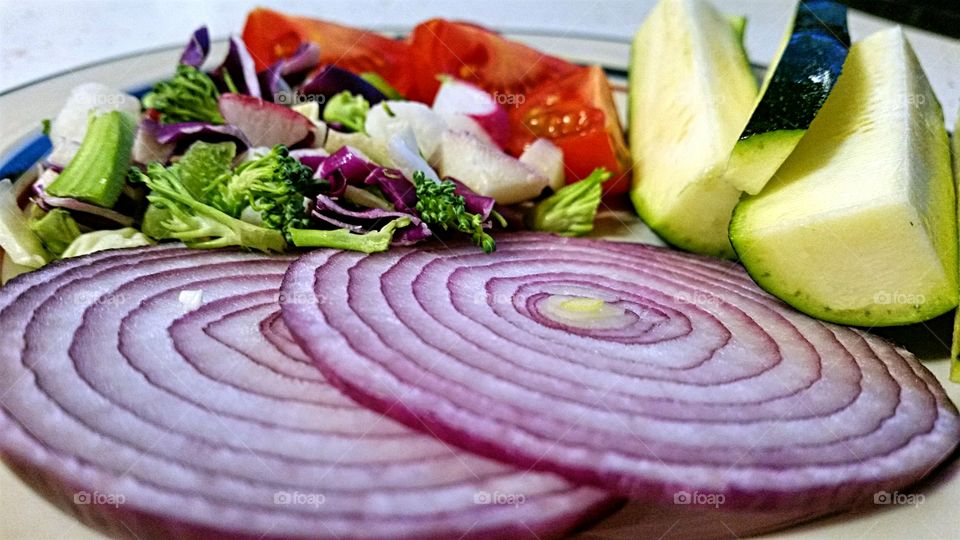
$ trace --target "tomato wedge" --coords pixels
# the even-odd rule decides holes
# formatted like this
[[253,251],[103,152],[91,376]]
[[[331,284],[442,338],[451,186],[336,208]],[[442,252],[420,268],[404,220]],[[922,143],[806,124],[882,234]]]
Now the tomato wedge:
[[579,69],[576,65],[556,57],[548,55],[520,43],[506,39],[498,33],[474,24],[437,19],[432,19],[416,25],[409,39],[414,64],[417,68],[418,76],[410,98],[431,103],[439,87],[438,75],[449,75],[476,85],[490,92],[499,100],[509,100],[548,80],[553,80]]
[[304,17],[290,16],[264,8],[256,8],[249,13],[243,31],[243,39],[260,70],[291,54],[304,42],[313,42],[320,47],[320,64],[331,64],[358,74],[370,71],[377,73],[404,95],[408,94],[413,85],[415,70],[409,69],[410,53],[409,46],[406,42],[389,38],[372,31],[349,27],[326,21]]
[[512,131],[507,150],[518,156],[526,145],[538,138],[546,138],[563,150],[568,184],[584,178],[597,167],[605,167],[614,174],[604,185],[605,194],[627,193],[630,183],[630,159],[609,84],[605,74],[598,65],[578,69],[560,79],[545,83],[527,93],[521,103],[509,109]]

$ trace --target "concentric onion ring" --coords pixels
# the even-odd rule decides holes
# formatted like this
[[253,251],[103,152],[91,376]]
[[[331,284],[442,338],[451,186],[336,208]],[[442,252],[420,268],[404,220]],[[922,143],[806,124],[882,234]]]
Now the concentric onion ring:
[[[880,490],[893,491],[919,479],[948,455],[960,439],[958,412],[931,374],[909,353],[869,333],[808,319],[763,292],[735,265],[648,246],[520,234],[498,240],[498,251],[489,257],[468,246],[363,254],[316,252],[291,265],[283,285],[283,316],[294,336],[332,382],[366,406],[480,454],[559,474],[631,497],[671,502],[682,493],[722,496],[728,508],[808,507],[812,510],[852,503]],[[577,314],[594,309],[595,321]]]
[[[551,474],[529,473],[460,451],[362,408],[328,385],[276,318],[278,286],[290,259],[176,248],[149,248],[96,254],[63,262],[24,276],[0,290],[0,381],[0,451],[6,461],[50,498],[88,523],[116,536],[144,538],[429,538],[557,536],[611,507],[612,497],[592,488],[578,488]],[[177,300],[180,292],[201,290],[205,305],[193,311]]]

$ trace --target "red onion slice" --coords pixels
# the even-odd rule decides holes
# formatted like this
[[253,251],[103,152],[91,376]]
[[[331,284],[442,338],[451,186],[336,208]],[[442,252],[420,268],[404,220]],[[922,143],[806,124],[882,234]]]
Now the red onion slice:
[[[242,253],[156,247],[101,253],[61,262],[24,276],[0,290],[0,381],[0,454],[20,474],[55,503],[110,535],[143,538],[366,538],[555,537],[610,509],[615,499],[595,489],[577,487],[554,475],[524,471],[457,450],[361,407],[327,384],[276,316],[279,284],[290,259]],[[183,291],[203,291],[199,309],[178,300]]]
[[[333,383],[366,406],[476,453],[564,476],[639,499],[672,502],[679,492],[721,496],[728,508],[806,508],[812,512],[851,504],[881,490],[894,491],[921,478],[950,453],[960,439],[960,417],[936,380],[911,354],[863,331],[820,322],[797,313],[763,292],[735,265],[642,245],[520,234],[498,239],[498,252],[487,256],[466,245],[424,250],[397,249],[374,255],[314,252],[292,264],[282,286],[283,302],[283,317],[297,341]],[[594,318],[577,315],[594,309]]]

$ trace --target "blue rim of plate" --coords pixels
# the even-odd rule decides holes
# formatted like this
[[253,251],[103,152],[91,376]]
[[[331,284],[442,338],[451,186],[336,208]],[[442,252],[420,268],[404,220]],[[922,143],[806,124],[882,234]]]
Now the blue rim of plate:
[[[38,129],[23,138],[0,156],[0,178],[8,178],[15,179],[35,165],[52,149],[52,142]],[[53,73],[16,86],[0,92],[0,98],[40,83],[58,78],[74,72],[153,53],[172,51],[182,48],[182,44],[157,47],[131,52],[80,65]],[[505,27],[498,30],[504,34],[520,36],[574,39],[619,44],[629,46],[631,42],[629,38],[600,34],[528,29],[518,29]],[[600,64],[607,76],[622,79],[627,79],[627,70],[620,66]],[[371,30],[396,36],[401,36],[409,32],[409,28],[382,26]],[[152,85],[126,90],[139,98],[148,91]],[[766,66],[750,63],[756,72],[764,70]],[[219,37],[215,42],[226,41],[227,37]]]

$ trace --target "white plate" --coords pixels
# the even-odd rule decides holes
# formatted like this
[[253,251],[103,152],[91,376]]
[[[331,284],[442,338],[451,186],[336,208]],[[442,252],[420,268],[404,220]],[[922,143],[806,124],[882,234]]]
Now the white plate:
[[[39,133],[40,120],[55,117],[71,88],[83,82],[94,81],[129,90],[141,89],[170,75],[181,51],[179,46],[112,59],[54,76],[0,94],[0,176],[25,168],[47,148]],[[873,505],[856,512],[822,519],[772,535],[778,538],[955,538],[960,530],[960,464],[955,453],[950,465],[942,467],[935,477],[904,494],[922,495],[922,503],[915,505]],[[700,511],[692,512],[682,507],[651,508],[647,505],[628,504],[623,510],[583,534],[584,538],[663,538],[696,531],[710,531],[721,537],[740,536],[769,528],[770,522],[797,522],[805,520],[802,508],[792,515],[750,514]],[[7,469],[0,466],[0,539],[41,538],[99,539],[103,537],[55,509],[28,488]],[[625,76],[630,42],[601,36],[551,35],[540,33],[509,34],[549,53],[579,62],[602,64],[612,81],[621,115],[625,110]],[[953,401],[960,404],[960,386],[947,382],[948,362],[945,357],[945,340],[949,339],[949,321],[943,318],[930,325],[919,325],[887,333],[920,356],[946,388]],[[628,211],[606,211],[597,230],[604,236],[659,243],[658,239]],[[955,84],[939,84],[953,94],[939,96],[942,102],[957,102],[960,90]],[[224,43],[216,43],[211,58],[221,58],[225,51]]]

